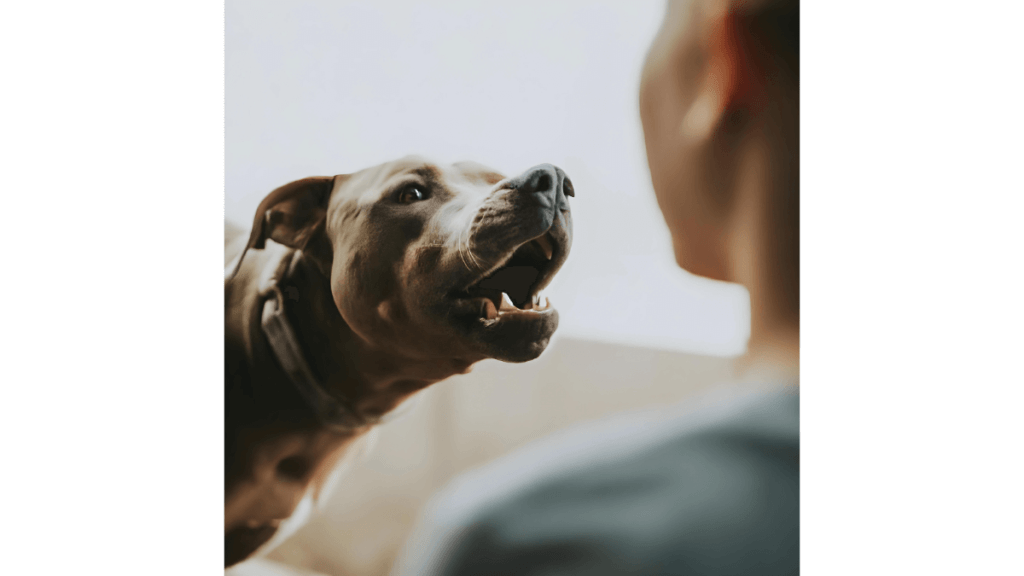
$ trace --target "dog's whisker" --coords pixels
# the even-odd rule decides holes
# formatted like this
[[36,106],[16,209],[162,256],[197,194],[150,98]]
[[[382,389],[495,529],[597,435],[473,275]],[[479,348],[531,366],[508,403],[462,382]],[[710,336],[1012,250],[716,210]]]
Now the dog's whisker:
[[[481,269],[479,261],[473,253],[469,245],[467,230],[465,229],[460,230],[457,242],[457,249],[461,259],[468,269]],[[469,261],[467,261],[467,252],[469,257]],[[464,242],[464,236],[466,237]]]
[[484,268],[479,259],[475,254],[469,245],[467,240],[466,250],[470,257],[473,263],[474,267],[481,270]]
[[471,256],[477,268],[482,269],[485,267],[480,263],[479,258],[475,254],[470,245],[471,233],[467,230],[467,243],[466,241],[467,250]]

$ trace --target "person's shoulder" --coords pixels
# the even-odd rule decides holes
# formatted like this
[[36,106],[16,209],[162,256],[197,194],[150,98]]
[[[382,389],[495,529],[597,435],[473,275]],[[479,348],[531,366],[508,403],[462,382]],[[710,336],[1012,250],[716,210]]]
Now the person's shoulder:
[[[673,560],[673,565],[706,561],[748,541],[747,546],[791,546],[797,525],[799,460],[798,397],[795,393],[751,394],[735,399],[706,398],[701,408],[681,408],[634,414],[580,427],[549,438],[457,480],[431,504],[427,518],[435,530],[445,526],[448,545],[475,539],[474,558],[484,549],[492,548],[485,556],[496,557],[501,549],[514,550],[521,560],[525,550],[553,550],[552,543],[594,544],[586,561],[616,562],[624,569],[641,570],[645,562]],[[479,541],[485,534],[489,544]]]
[[474,509],[487,506],[489,502],[534,490],[541,484],[572,481],[583,472],[606,468],[619,469],[626,462],[637,464],[684,450],[699,451],[727,445],[755,447],[770,444],[799,446],[799,396],[795,391],[747,392],[726,389],[715,391],[680,405],[631,412],[571,427],[534,442],[489,464],[460,476],[438,498],[454,498],[461,503],[448,509],[458,514],[464,508]]
[[753,500],[779,497],[774,488],[796,493],[799,473],[799,421],[797,394],[754,394],[727,402],[707,402],[701,408],[661,411],[581,427],[535,445],[470,475],[466,475],[444,496],[446,508],[473,523],[503,522],[514,516],[534,519],[592,508],[603,514],[609,510],[656,512],[655,509],[689,519],[717,509],[754,505]]

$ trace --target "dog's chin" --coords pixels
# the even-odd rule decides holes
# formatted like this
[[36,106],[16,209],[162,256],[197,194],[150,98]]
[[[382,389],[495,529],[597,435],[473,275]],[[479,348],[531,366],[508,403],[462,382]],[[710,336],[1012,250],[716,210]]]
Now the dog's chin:
[[558,325],[558,312],[553,310],[541,319],[530,319],[520,322],[510,320],[502,325],[494,326],[492,330],[486,330],[482,336],[482,340],[493,358],[506,362],[518,363],[533,360],[540,356],[546,349]]
[[492,346],[488,355],[492,358],[503,362],[512,363],[523,363],[528,362],[537,358],[544,352],[548,345],[549,339],[525,343],[517,343],[508,346],[502,345],[496,346]]
[[516,363],[528,362],[537,358],[544,352],[557,328],[559,318],[556,310],[552,309],[544,314],[520,314],[503,316],[495,321],[477,319],[468,336],[483,355],[505,362]]

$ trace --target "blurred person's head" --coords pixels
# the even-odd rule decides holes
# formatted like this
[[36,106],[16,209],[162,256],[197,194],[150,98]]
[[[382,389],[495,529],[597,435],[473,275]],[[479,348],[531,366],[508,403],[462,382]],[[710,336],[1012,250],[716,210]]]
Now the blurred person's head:
[[760,350],[791,366],[797,357],[799,326],[799,5],[797,0],[669,0],[665,19],[647,57],[640,90],[640,110],[653,186],[673,239],[676,261],[687,271],[707,278],[743,284],[750,291],[752,312],[751,353]]

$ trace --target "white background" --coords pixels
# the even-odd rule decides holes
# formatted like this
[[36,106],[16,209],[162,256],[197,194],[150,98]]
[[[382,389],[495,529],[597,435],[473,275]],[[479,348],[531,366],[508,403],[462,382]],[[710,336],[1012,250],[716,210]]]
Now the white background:
[[637,103],[640,68],[661,19],[664,5],[658,1],[460,2],[426,3],[229,0],[226,7],[226,216],[234,222],[249,226],[259,202],[271,189],[298,178],[351,172],[412,153],[447,162],[474,159],[511,176],[545,161],[564,168],[578,192],[572,201],[576,236],[569,261],[545,293],[561,313],[558,335],[716,355],[734,355],[743,352],[749,332],[749,299],[744,288],[692,276],[675,265],[668,231],[657,207],[647,169]]

